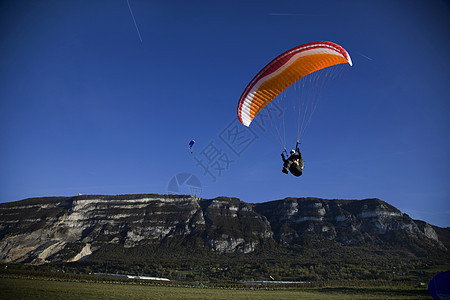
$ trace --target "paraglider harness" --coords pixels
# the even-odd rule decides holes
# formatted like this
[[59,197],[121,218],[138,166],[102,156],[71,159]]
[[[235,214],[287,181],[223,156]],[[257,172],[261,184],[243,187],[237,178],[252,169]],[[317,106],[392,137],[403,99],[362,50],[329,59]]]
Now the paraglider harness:
[[304,161],[300,152],[299,148],[298,147],[299,143],[298,140],[295,149],[295,153],[291,155],[286,159],[284,153],[288,154],[286,148],[281,154],[284,163],[283,166],[283,173],[288,173],[288,169],[290,171],[292,175],[298,177],[302,175],[302,171],[304,167]]

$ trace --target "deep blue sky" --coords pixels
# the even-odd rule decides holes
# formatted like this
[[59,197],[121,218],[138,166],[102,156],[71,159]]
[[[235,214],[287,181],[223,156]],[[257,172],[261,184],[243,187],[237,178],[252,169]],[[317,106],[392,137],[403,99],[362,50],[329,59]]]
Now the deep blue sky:
[[[157,1],[129,0],[140,35],[136,28],[126,0],[88,1],[51,0],[31,1],[11,0],[0,3],[0,202],[8,202],[35,196],[90,194],[167,193],[169,181],[177,174],[185,172],[195,175],[202,184],[201,196],[207,198],[223,195],[238,197],[247,202],[261,202],[290,196],[353,199],[376,197],[386,201],[413,217],[440,226],[450,226],[450,91],[450,7],[445,1],[345,1]],[[281,173],[280,147],[271,136],[256,130],[239,133],[249,147],[232,150],[225,142],[233,142],[228,134],[245,127],[236,127],[236,106],[242,91],[258,70],[280,53],[301,44],[321,40],[333,41],[343,46],[351,55],[354,66],[345,68],[341,77],[328,85],[301,145],[306,164],[303,177],[297,178]],[[212,144],[221,152],[208,170],[215,176],[215,181],[195,160],[210,152]],[[197,142],[193,155],[186,146],[193,137]],[[219,173],[216,167],[220,165],[227,167]]]

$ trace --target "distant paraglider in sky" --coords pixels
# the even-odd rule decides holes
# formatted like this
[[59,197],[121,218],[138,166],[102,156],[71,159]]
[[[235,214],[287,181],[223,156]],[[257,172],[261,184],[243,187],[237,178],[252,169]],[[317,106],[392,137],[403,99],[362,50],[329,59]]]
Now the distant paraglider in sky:
[[188,145],[188,147],[191,152],[192,155],[193,153],[193,149],[195,142],[195,140],[191,140]]

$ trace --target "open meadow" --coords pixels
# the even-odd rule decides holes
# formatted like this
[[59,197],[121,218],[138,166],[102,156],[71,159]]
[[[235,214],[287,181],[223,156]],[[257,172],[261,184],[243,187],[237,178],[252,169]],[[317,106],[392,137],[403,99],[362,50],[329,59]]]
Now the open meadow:
[[401,286],[353,287],[336,286],[324,287],[284,288],[280,287],[256,288],[241,288],[229,289],[208,287],[157,285],[139,282],[106,281],[102,282],[90,281],[67,281],[48,278],[35,278],[17,277],[15,278],[0,278],[0,299],[7,299],[125,299],[431,299],[425,287]]

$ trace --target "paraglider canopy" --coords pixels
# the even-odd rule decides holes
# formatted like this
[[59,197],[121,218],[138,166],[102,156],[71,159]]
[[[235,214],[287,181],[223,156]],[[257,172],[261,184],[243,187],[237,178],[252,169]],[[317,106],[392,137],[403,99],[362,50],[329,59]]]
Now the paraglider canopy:
[[195,143],[195,140],[191,140],[188,145],[189,150],[191,150],[191,154],[194,152],[192,150]]
[[450,270],[448,271],[437,274],[429,283],[428,288],[429,293],[433,298],[437,300],[444,299],[450,299]]
[[331,42],[323,41],[319,41],[298,46],[283,53],[274,59],[261,70],[258,73],[247,86],[241,96],[238,104],[237,113],[239,121],[244,125],[248,127],[256,115],[270,102],[291,85],[307,75],[331,66],[346,63],[352,66],[351,58],[345,49],[339,45]]

